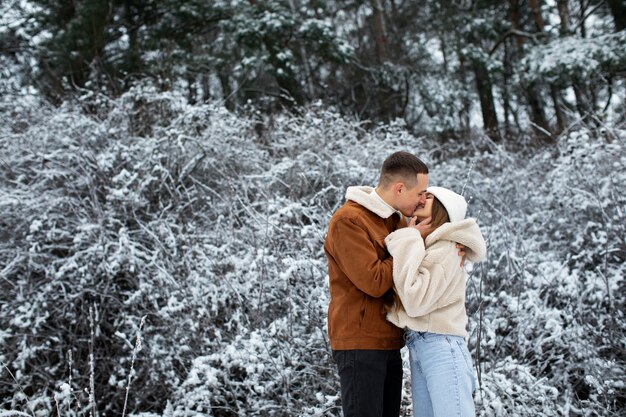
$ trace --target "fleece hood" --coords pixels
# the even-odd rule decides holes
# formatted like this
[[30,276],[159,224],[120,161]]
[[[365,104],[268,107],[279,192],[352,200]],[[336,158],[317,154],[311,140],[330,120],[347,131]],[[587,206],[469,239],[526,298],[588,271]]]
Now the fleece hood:
[[394,213],[398,213],[402,217],[403,217],[400,212],[395,210],[385,203],[383,199],[374,192],[375,188],[368,186],[352,186],[347,188],[346,195],[346,200],[350,200],[359,204],[380,217],[385,219],[391,217]]

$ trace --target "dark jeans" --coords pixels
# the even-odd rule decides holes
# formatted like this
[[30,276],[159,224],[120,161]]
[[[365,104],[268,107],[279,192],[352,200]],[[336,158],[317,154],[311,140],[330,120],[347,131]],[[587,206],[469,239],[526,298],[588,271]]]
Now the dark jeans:
[[335,350],[331,353],[339,371],[341,389],[342,405],[344,417],[398,417],[400,412],[402,385],[402,362],[400,350]]

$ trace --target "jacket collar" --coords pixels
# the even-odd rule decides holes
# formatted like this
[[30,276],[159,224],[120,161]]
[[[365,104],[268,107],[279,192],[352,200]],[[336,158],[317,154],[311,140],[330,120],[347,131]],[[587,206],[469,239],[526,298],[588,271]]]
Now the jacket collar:
[[403,217],[401,213],[390,206],[376,193],[374,187],[364,186],[353,186],[347,188],[346,195],[346,200],[349,200],[359,204],[382,218],[390,218],[395,212],[402,218]]

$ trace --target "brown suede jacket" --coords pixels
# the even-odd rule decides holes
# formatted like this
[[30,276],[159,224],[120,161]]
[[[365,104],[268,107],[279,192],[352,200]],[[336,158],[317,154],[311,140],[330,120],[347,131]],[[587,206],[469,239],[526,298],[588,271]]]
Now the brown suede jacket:
[[349,187],[346,194],[346,203],[334,213],[330,221],[324,247],[328,262],[330,301],[328,312],[328,330],[331,348],[335,350],[395,350],[404,347],[403,330],[387,321],[387,306],[393,305],[393,290],[392,259],[385,245],[385,238],[396,229],[406,226],[404,217],[387,205],[374,192],[372,187]]

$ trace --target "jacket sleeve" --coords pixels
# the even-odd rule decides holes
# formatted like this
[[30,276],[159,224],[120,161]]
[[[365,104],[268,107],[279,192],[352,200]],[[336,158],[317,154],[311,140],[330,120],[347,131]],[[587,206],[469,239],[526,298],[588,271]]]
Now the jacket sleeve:
[[349,219],[339,219],[330,232],[330,238],[332,239],[333,257],[338,266],[358,289],[371,296],[377,298],[381,297],[393,287],[392,266],[392,258],[380,259],[376,249],[367,232]]
[[478,229],[477,233],[474,234],[471,239],[466,246],[466,260],[475,263],[481,262],[485,260],[487,252],[486,243],[479,229]]
[[[386,238],[387,247],[393,258],[393,278],[396,291],[407,314],[411,317],[417,317],[426,315],[437,309],[439,302],[451,283],[451,278],[456,275],[450,271],[446,271],[446,267],[459,267],[456,252],[457,251],[439,250],[435,253],[426,253],[423,240],[419,232],[411,227],[395,231]],[[451,256],[450,260],[444,259]]]
[[475,218],[469,218],[462,221],[464,225],[463,227],[452,231],[451,232],[447,239],[461,244],[465,246],[465,260],[475,263],[483,261],[486,257],[487,250],[485,240],[477,223]]

